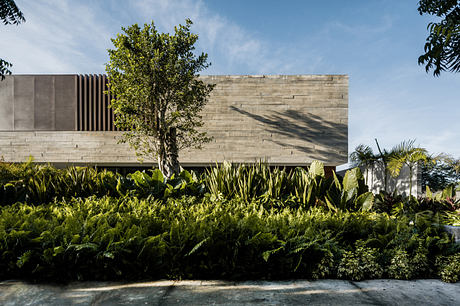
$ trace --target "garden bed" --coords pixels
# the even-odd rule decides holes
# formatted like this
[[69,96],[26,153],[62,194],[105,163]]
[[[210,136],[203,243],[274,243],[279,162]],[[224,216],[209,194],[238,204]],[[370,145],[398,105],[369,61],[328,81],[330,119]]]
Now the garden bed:
[[334,175],[326,179],[321,163],[314,163],[308,172],[300,168],[288,173],[279,169],[271,170],[262,164],[249,167],[227,165],[212,169],[202,178],[186,171],[166,182],[158,171],[133,173],[127,176],[86,168],[57,169],[30,164],[0,165],[0,279],[52,280],[62,282],[78,280],[213,279],[249,279],[336,278],[357,280],[377,278],[411,279],[440,277],[443,281],[456,282],[460,276],[460,247],[442,226],[434,225],[455,213],[451,204],[432,200],[401,199],[385,195],[375,196],[368,192],[359,170],[349,171],[343,179]]

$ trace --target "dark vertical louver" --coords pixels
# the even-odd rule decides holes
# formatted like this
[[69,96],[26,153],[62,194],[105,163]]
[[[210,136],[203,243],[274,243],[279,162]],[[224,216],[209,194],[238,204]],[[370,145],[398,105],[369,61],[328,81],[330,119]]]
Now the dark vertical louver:
[[78,75],[77,80],[77,131],[120,131],[114,124],[114,117],[113,110],[109,106],[110,102],[114,97],[110,94],[106,94],[103,92],[108,90],[107,84],[109,79],[104,75]]

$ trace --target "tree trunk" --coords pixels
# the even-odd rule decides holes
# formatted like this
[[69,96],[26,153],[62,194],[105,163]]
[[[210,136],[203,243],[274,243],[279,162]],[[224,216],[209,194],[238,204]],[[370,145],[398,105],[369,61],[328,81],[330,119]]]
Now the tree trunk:
[[176,128],[170,127],[163,145],[160,145],[160,149],[158,153],[158,160],[159,168],[165,178],[166,179],[170,179],[173,174],[178,174],[180,170],[180,165],[178,159],[178,152],[176,132]]
[[413,170],[412,166],[409,166],[409,200],[413,199],[412,198],[412,176]]
[[387,192],[388,178],[388,167],[386,162],[384,161],[383,160],[384,174],[384,190],[385,194]]
[[369,166],[368,165],[364,166],[366,167],[366,175],[365,182],[368,187],[369,185],[368,176],[369,170]]

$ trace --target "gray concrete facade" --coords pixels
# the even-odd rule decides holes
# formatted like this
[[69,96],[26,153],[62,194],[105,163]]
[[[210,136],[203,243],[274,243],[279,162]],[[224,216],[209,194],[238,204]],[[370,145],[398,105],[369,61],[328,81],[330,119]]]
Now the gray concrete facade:
[[74,130],[75,126],[75,108],[76,100],[75,75],[16,75],[14,76],[6,76],[5,80],[0,83],[0,131],[38,131],[42,130],[51,131],[63,131]]
[[[261,76],[201,76],[202,81],[217,84],[202,114],[205,124],[204,128],[213,139],[211,143],[205,145],[202,150],[185,150],[180,153],[181,164],[188,166],[201,166],[226,161],[251,163],[262,159],[273,165],[308,165],[314,160],[321,160],[328,166],[334,166],[347,162],[348,134],[348,75],[277,75]],[[135,165],[138,161],[133,150],[124,144],[117,144],[122,132],[108,131],[76,131],[77,75],[13,75],[0,82],[0,157],[9,162],[22,162],[32,155],[36,162],[118,165]],[[145,159],[146,165],[157,161]]]

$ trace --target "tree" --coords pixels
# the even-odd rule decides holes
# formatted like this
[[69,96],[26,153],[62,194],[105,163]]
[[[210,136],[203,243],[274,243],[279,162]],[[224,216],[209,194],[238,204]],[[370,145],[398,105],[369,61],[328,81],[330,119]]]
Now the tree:
[[431,190],[437,191],[445,188],[452,184],[460,183],[460,159],[452,158],[454,157],[444,154],[440,154],[433,163],[423,165],[422,170],[422,178],[425,186],[429,186]]
[[382,151],[376,138],[375,141],[380,154],[374,154],[372,148],[366,145],[361,144],[356,147],[355,151],[350,154],[350,159],[355,166],[365,167],[366,171],[366,183],[369,184],[368,179],[368,168],[373,167],[376,163],[380,163],[383,167],[384,171],[384,191],[387,192],[388,178],[389,173],[388,168],[388,162],[393,153],[391,150],[390,152],[385,149]]
[[368,175],[369,167],[373,166],[377,159],[372,150],[372,148],[366,145],[360,144],[355,149],[355,151],[350,154],[350,159],[354,165],[360,167],[364,167],[366,172],[366,184],[369,184],[368,177]]
[[409,196],[411,199],[412,193],[412,181],[413,171],[416,165],[421,164],[427,164],[430,160],[427,150],[423,148],[413,146],[415,141],[416,140],[410,140],[408,141],[404,141],[400,144],[392,149],[392,154],[390,158],[389,157],[388,167],[391,175],[395,177],[399,175],[401,170],[404,165],[408,166],[409,170]]
[[185,26],[181,25],[175,28],[174,35],[157,32],[154,23],[144,25],[142,29],[136,24],[126,28],[122,28],[124,34],[118,34],[116,38],[111,40],[115,48],[109,51],[109,62],[106,66],[109,82],[109,89],[116,97],[111,103],[115,116],[115,125],[124,130],[122,141],[127,142],[135,149],[137,155],[157,158],[159,167],[166,178],[170,178],[173,174],[179,171],[178,153],[180,149],[191,147],[200,148],[202,144],[212,140],[199,128],[203,126],[202,118],[199,113],[207,102],[214,85],[206,84],[198,79],[198,72],[210,66],[207,60],[207,54],[203,53],[197,56],[193,52],[198,36],[190,32],[191,21],[187,18]]
[[418,10],[421,15],[426,14],[434,15],[443,19],[439,22],[432,22],[428,24],[429,35],[426,40],[424,48],[425,54],[421,55],[418,60],[419,65],[424,65],[427,72],[432,68],[434,76],[439,76],[442,71],[460,72],[460,0],[420,0]]
[[384,172],[384,191],[387,192],[388,182],[388,176],[389,172],[388,167],[388,163],[390,159],[394,153],[393,151],[388,151],[385,149],[381,150],[380,146],[376,138],[375,139],[375,140],[377,147],[379,151],[379,156],[378,154],[377,159],[383,164]]
[[[4,25],[14,24],[17,25],[20,23],[26,21],[22,13],[18,8],[13,0],[0,0],[0,18]],[[5,77],[5,75],[10,75],[11,71],[8,69],[12,67],[12,64],[0,58],[0,80],[3,80]]]

